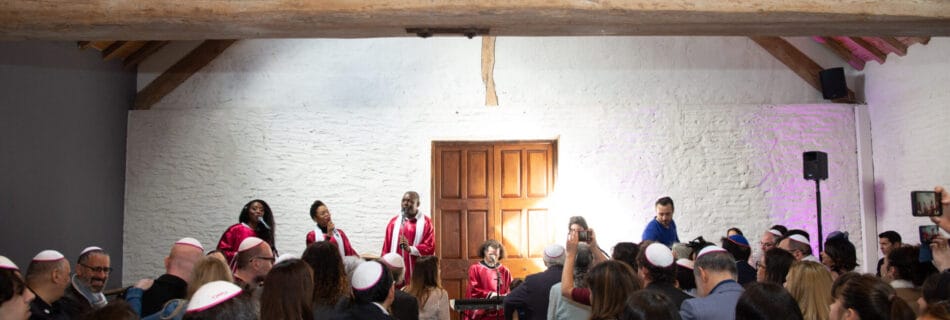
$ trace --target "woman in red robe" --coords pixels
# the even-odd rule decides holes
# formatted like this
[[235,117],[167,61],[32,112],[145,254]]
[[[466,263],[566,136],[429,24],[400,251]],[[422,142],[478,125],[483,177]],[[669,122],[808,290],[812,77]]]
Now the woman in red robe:
[[231,265],[241,242],[248,237],[257,237],[263,239],[269,244],[276,255],[277,249],[274,243],[274,232],[275,224],[272,211],[268,204],[264,200],[256,199],[249,202],[243,207],[239,217],[239,223],[231,226],[223,233],[217,246],[217,250],[221,251],[225,256]]
[[316,224],[315,229],[306,234],[306,245],[308,246],[313,243],[321,241],[327,241],[336,245],[341,256],[358,256],[358,254],[352,247],[345,233],[340,229],[336,228],[332,221],[330,212],[326,205],[321,200],[316,200],[310,208],[310,217]]
[[[496,240],[490,239],[481,246],[479,256],[483,260],[473,265],[469,268],[468,289],[467,287],[466,298],[489,298],[507,295],[510,291],[510,284],[512,280],[510,271],[504,266],[500,264],[500,260],[504,258],[504,247]],[[466,319],[504,319],[504,311],[499,309],[495,310],[474,310],[466,313]]]

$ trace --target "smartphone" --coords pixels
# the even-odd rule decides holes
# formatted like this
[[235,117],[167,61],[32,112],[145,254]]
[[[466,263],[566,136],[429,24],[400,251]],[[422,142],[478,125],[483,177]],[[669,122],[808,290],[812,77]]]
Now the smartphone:
[[940,228],[936,225],[925,225],[923,226],[919,226],[920,244],[919,258],[918,261],[924,263],[932,261],[932,253],[930,248],[930,244],[937,236]]
[[588,242],[590,241],[590,237],[588,231],[579,231],[578,234],[578,241],[583,242]]
[[911,191],[912,216],[942,216],[943,212],[942,213],[941,195],[933,191]]

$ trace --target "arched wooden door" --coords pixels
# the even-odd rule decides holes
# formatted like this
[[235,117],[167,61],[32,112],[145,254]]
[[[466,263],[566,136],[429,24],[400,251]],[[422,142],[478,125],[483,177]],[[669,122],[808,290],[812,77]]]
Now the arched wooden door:
[[436,228],[437,254],[441,260],[442,282],[452,299],[464,297],[469,266],[478,261],[478,247],[488,239],[497,239],[505,245],[507,257],[501,262],[512,271],[513,277],[518,278],[543,270],[541,259],[544,247],[553,242],[554,238],[547,200],[553,190],[556,171],[556,141],[518,142],[433,142],[432,211]]

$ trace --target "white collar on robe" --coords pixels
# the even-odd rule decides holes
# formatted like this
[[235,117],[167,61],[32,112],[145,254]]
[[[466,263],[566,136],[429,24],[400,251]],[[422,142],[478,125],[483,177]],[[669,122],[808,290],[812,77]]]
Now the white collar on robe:
[[[335,227],[333,231],[333,236],[336,240],[339,253],[341,257],[345,257],[344,243],[340,234],[338,230]],[[315,225],[314,231],[315,235],[315,242],[324,241],[324,234],[317,223]]]
[[[401,214],[396,217],[396,223],[393,229],[391,240],[390,253],[397,253],[399,243],[398,239],[401,232],[403,221],[409,219]],[[426,220],[427,217],[421,212],[416,213],[416,226],[414,239],[411,246],[417,246],[422,240],[423,233],[425,228]]]

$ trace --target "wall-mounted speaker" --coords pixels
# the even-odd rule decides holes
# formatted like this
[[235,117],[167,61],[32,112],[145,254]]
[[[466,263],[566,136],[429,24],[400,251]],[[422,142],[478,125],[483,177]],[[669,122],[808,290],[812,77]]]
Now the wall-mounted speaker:
[[841,66],[837,68],[832,68],[823,70],[819,72],[819,75],[823,98],[827,100],[830,100],[847,97],[848,95],[848,88],[845,79],[844,70]]

